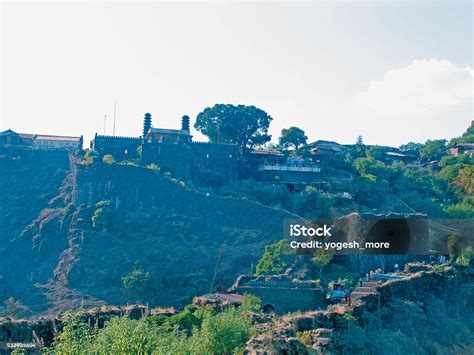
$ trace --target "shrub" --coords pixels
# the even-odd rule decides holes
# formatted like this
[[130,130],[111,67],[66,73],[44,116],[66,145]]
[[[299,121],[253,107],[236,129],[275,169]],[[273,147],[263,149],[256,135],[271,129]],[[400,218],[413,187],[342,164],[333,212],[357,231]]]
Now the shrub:
[[115,164],[116,162],[115,158],[112,155],[108,154],[106,156],[105,154],[103,158],[102,159],[103,163],[108,164]]
[[154,171],[160,171],[160,167],[157,165],[153,163],[148,165],[147,164],[146,168]]
[[105,232],[107,231],[111,224],[113,219],[113,211],[110,205],[110,200],[103,200],[96,203],[94,212],[91,219],[93,227]]
[[93,163],[94,159],[96,159],[98,156],[99,155],[97,151],[89,149],[88,148],[85,152],[84,157],[84,161],[86,164],[90,164]]
[[[55,338],[50,349],[52,352],[68,354],[84,352],[89,347],[95,333],[90,329],[88,325],[81,320],[78,315],[71,312],[67,312],[64,318],[62,331]],[[49,351],[45,352],[49,354]]]
[[261,300],[260,298],[256,296],[251,294],[245,293],[244,296],[240,309],[243,311],[247,311],[258,312],[261,310]]
[[273,244],[267,245],[264,253],[258,262],[256,267],[256,271],[257,275],[270,274],[280,274],[286,269],[288,265],[283,254],[285,246],[286,240],[281,240]]
[[313,341],[313,337],[311,332],[309,331],[304,331],[302,332],[298,332],[296,333],[296,337],[304,344],[309,346],[312,345]]
[[473,251],[472,247],[463,248],[463,249],[460,255],[456,258],[456,263],[463,266],[469,266],[472,258],[473,252]]
[[202,353],[227,354],[232,353],[241,348],[250,337],[252,333],[252,321],[248,318],[242,317],[240,309],[230,308],[225,311],[205,318],[202,324],[202,328],[194,332],[190,342],[193,353]]
[[[241,315],[242,309],[232,307],[220,313],[216,312],[209,308],[202,308],[193,312],[190,307],[176,315],[165,319],[161,316],[144,318],[137,320],[133,320],[126,317],[115,317],[108,320],[103,329],[92,329],[74,313],[67,312],[62,332],[56,336],[50,349],[42,349],[47,353],[70,354],[82,353],[143,354],[155,353],[160,354],[219,354],[223,353],[228,354],[242,351],[246,342],[254,332],[251,320]],[[184,327],[185,331],[178,329]]]
[[136,296],[143,295],[146,291],[149,285],[150,278],[150,274],[144,270],[140,268],[136,268],[122,278],[122,285],[131,295]]

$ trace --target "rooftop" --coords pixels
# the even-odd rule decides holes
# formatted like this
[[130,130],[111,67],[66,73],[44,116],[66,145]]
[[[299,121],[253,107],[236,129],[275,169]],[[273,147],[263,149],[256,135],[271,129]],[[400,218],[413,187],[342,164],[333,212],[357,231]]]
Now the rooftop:
[[80,142],[82,138],[83,137],[69,136],[48,135],[42,134],[18,133],[10,129],[7,130],[2,132],[0,132],[0,135],[3,135],[18,134],[21,138],[26,139],[46,140],[51,141],[61,141]]
[[151,128],[149,132],[152,133],[166,134],[175,135],[184,135],[189,136],[191,131],[187,130],[167,129],[163,128]]
[[34,137],[36,140],[55,141],[59,141],[80,142],[82,138],[83,137],[67,136],[45,135],[34,135]]
[[275,149],[256,149],[252,151],[251,150],[251,154],[260,155],[269,155],[280,156],[284,156],[284,154],[279,151]]
[[415,156],[408,154],[401,153],[397,152],[386,152],[386,155],[396,157],[401,157],[414,158]]
[[474,148],[474,143],[457,143],[453,145],[452,148],[459,147]]
[[10,129],[7,130],[2,132],[0,132],[0,136],[8,135],[13,134],[18,134]]

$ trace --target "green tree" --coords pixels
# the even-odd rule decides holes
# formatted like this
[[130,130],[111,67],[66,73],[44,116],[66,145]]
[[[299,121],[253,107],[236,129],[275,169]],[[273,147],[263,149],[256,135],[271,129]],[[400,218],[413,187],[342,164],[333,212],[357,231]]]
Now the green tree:
[[295,202],[294,206],[296,213],[307,218],[322,217],[328,217],[330,213],[330,209],[335,205],[335,201],[326,194],[319,192],[315,187],[311,186],[307,186],[302,192],[295,196]]
[[260,259],[256,267],[256,271],[257,275],[272,274],[278,274],[282,273],[286,269],[288,265],[285,260],[284,253],[286,241],[285,240],[281,240],[277,242],[266,246],[264,253]]
[[466,195],[473,196],[474,194],[474,165],[470,165],[462,168],[459,175],[455,180],[455,186],[456,186],[462,189]]
[[205,318],[202,324],[202,328],[194,332],[191,342],[192,353],[200,354],[230,354],[242,351],[245,343],[252,334],[252,323],[251,319],[241,316],[241,310],[232,307],[221,313],[211,316]]
[[423,146],[424,145],[420,143],[410,142],[409,143],[402,145],[398,148],[403,152],[418,157],[420,156],[420,150]]
[[242,311],[246,311],[259,312],[261,309],[261,300],[260,298],[256,296],[251,294],[245,293],[244,298],[241,304],[240,308]]
[[147,290],[149,286],[150,280],[150,274],[141,268],[136,268],[122,278],[122,285],[127,291],[131,295],[137,297],[142,297]]
[[297,151],[300,146],[307,144],[307,137],[302,129],[295,127],[291,127],[287,129],[282,129],[280,138],[279,139],[279,143],[283,148],[293,147]]
[[323,273],[324,268],[328,265],[329,265],[333,257],[334,253],[334,252],[330,250],[318,249],[317,250],[311,259],[313,264],[318,270],[319,275],[319,279],[322,279]]
[[455,138],[452,139],[449,143],[450,147],[451,146],[457,143],[474,143],[474,125],[471,125],[463,134],[462,136]]
[[208,107],[198,114],[194,127],[197,130],[201,132],[208,137],[211,142],[226,143],[236,143],[243,154],[254,147],[262,145],[269,141],[272,137],[268,133],[268,129],[272,119],[266,112],[254,106],[223,104],[217,104],[211,108]]
[[81,320],[78,315],[70,311],[67,311],[64,317],[62,331],[55,338],[52,344],[52,349],[54,349],[55,353],[62,354],[78,354],[87,350],[94,336],[94,332],[90,330],[89,326]]
[[377,146],[373,146],[367,150],[367,156],[370,158],[372,158],[379,161],[383,161],[385,157],[386,152],[389,150],[387,147]]
[[438,160],[442,158],[445,153],[447,140],[428,140],[420,150],[420,157],[425,160]]

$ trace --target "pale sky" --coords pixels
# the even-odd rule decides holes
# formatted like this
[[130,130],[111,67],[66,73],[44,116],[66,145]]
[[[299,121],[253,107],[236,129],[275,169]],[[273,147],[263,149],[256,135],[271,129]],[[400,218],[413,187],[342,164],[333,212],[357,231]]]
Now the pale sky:
[[[112,134],[113,103],[117,100],[116,135],[140,136],[144,112],[152,113],[154,127],[179,128],[181,115],[189,114],[193,125],[197,114],[206,107],[219,103],[255,105],[274,117],[270,130],[275,142],[282,128],[297,126],[306,131],[310,141],[324,139],[353,144],[360,133],[367,144],[398,145],[411,141],[423,142],[429,138],[448,138],[460,135],[474,118],[473,111],[473,2],[316,2],[140,2],[15,2],[2,2],[2,58],[1,131],[10,128],[18,132],[85,136],[85,147],[96,132],[104,133],[104,115],[108,116],[106,134]],[[196,141],[206,139],[194,131]]]

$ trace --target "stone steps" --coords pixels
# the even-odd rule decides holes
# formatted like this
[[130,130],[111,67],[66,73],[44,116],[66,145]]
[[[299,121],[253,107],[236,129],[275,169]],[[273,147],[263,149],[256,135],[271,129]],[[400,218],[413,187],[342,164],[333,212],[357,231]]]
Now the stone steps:
[[370,287],[357,287],[354,291],[361,292],[370,293],[368,292],[373,292],[374,290],[374,288]]
[[351,298],[358,298],[372,294],[376,292],[375,288],[379,285],[379,283],[375,281],[362,281],[362,286],[356,287],[352,293],[351,294]]
[[377,286],[378,284],[378,282],[376,281],[363,281],[362,283],[362,287],[370,287],[372,288]]

